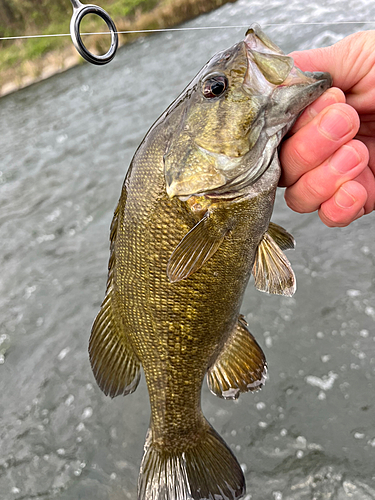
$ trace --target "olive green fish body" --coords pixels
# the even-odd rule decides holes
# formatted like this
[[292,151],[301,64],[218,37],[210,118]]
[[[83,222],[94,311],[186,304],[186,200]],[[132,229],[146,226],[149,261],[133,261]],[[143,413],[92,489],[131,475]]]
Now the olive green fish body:
[[200,402],[201,385],[205,374],[218,355],[237,322],[244,291],[251,273],[256,250],[270,220],[278,175],[278,168],[274,173],[274,182],[265,192],[237,201],[220,202],[214,212],[214,217],[218,219],[218,225],[231,228],[220,248],[207,262],[200,272],[194,273],[189,279],[174,283],[169,282],[166,271],[171,252],[200,219],[190,208],[187,203],[176,198],[170,199],[166,194],[163,170],[149,158],[145,164],[154,166],[147,169],[147,176],[142,169],[143,154],[139,151],[125,184],[123,197],[119,203],[119,225],[116,242],[116,276],[115,280],[116,300],[121,306],[121,311],[132,346],[144,369],[150,395],[154,436],[163,445],[184,448],[183,435],[189,440],[195,438],[201,425]]
[[255,26],[248,31],[245,40],[213,57],[152,127],[139,147],[129,169],[111,227],[111,251],[106,295],[92,330],[89,349],[93,371],[100,388],[112,397],[133,392],[138,385],[141,364],[144,370],[151,403],[151,420],[139,477],[138,500],[232,500],[240,498],[246,492],[243,473],[233,454],[203,416],[200,404],[202,383],[206,374],[210,390],[219,397],[235,400],[241,393],[259,389],[265,380],[266,364],[262,350],[248,330],[239,308],[251,273],[259,290],[291,296],[295,290],[294,274],[282,250],[295,246],[292,236],[279,226],[270,222],[280,171],[277,155],[277,145],[300,111],[322,93],[330,84],[329,76],[304,74]]

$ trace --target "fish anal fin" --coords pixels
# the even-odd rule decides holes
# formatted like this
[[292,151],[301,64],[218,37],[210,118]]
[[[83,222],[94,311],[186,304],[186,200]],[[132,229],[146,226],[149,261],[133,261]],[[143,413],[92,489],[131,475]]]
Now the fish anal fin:
[[209,424],[205,421],[205,428],[191,445],[184,450],[166,450],[154,445],[152,439],[152,431],[148,430],[138,483],[138,500],[205,500],[209,499],[222,500],[237,500],[245,494],[245,482],[241,468],[236,459],[223,440]]
[[255,286],[259,291],[292,297],[296,290],[296,282],[294,273],[287,258],[273,238],[266,231],[262,240],[258,246],[253,269],[253,273],[255,281]]
[[134,352],[122,323],[117,318],[113,308],[113,291],[110,285],[105,298],[93,325],[89,343],[89,355],[92,369],[96,380],[99,386],[105,394],[113,398],[119,395],[126,395],[135,391],[138,385],[140,378],[140,363]]
[[282,227],[270,221],[267,232],[272,238],[275,242],[280,248],[281,250],[294,249],[295,247],[295,241],[292,235],[288,232]]
[[229,228],[216,220],[215,212],[207,212],[204,216],[184,237],[177,246],[172,253],[167,266],[167,275],[171,283],[180,281],[187,278],[202,267],[215,253],[219,248],[222,243]]
[[265,357],[262,350],[250,332],[248,331],[246,322],[241,315],[239,320],[215,362],[208,371],[207,377],[207,381],[209,388],[213,394],[225,399],[237,399],[242,392],[255,391],[260,389],[266,380],[267,372],[267,366]]

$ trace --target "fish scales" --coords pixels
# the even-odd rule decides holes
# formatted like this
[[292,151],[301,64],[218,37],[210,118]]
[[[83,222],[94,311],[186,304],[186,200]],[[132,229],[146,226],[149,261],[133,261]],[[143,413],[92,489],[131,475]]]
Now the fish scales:
[[[198,438],[197,424],[201,382],[208,367],[226,339],[222,332],[230,333],[238,317],[240,305],[257,245],[248,245],[255,235],[245,230],[249,218],[255,221],[259,213],[260,201],[256,199],[234,204],[233,210],[240,212],[244,220],[222,245],[222,254],[231,261],[236,254],[236,262],[229,268],[222,259],[212,257],[202,271],[193,275],[189,281],[181,281],[172,288],[166,273],[155,272],[160,269],[166,270],[170,253],[197,221],[183,208],[183,203],[177,198],[171,199],[167,196],[163,179],[163,165],[152,160],[147,149],[146,158],[137,157],[133,166],[132,182],[127,183],[126,205],[120,204],[120,214],[127,213],[130,219],[122,216],[122,223],[127,230],[118,235],[118,244],[121,249],[127,248],[128,252],[120,252],[118,259],[118,288],[123,304],[122,317],[127,319],[132,344],[144,368],[149,387],[154,432],[171,446],[185,448],[180,436],[189,431],[188,440]],[[264,203],[265,207],[271,210],[275,185]],[[141,168],[136,167],[143,162],[147,162],[149,177],[145,179]],[[138,213],[136,225],[131,222],[132,213]],[[180,225],[176,225],[176,211],[181,214]],[[256,231],[257,225],[253,226],[258,236],[268,228],[266,223],[262,231]],[[210,298],[202,300],[208,289],[212,290]],[[160,157],[159,148],[154,146],[155,155]],[[121,278],[124,274],[130,277],[125,283]],[[164,150],[166,145],[160,144],[160,151]],[[208,316],[210,321],[201,321]],[[194,364],[190,361],[194,355]],[[141,255],[139,248],[144,248]],[[220,289],[219,294],[213,292]]]
[[112,397],[133,392],[138,385],[141,365],[145,374],[151,405],[151,420],[139,477],[138,500],[234,500],[245,494],[245,483],[242,471],[233,454],[205,418],[201,409],[201,387],[206,374],[210,390],[219,397],[235,400],[240,393],[259,389],[265,381],[266,363],[262,350],[248,330],[240,309],[245,289],[252,272],[258,290],[292,296],[295,289],[294,274],[282,250],[294,247],[294,239],[284,229],[270,222],[280,171],[276,147],[301,110],[322,93],[331,83],[329,74],[304,74],[255,25],[248,32],[244,41],[213,57],[178,98],[151,128],[135,154],[126,177],[111,229],[111,250],[106,296],[93,326],[89,347],[91,364],[99,386]]

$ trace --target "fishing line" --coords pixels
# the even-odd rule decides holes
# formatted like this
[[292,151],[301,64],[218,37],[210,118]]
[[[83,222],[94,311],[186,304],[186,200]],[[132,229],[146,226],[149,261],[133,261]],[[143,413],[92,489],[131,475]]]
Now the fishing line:
[[[239,25],[235,26],[213,26],[197,27],[175,28],[168,28],[136,30],[116,31],[113,33],[120,34],[132,34],[166,32],[176,32],[198,30],[229,29],[247,29],[249,25]],[[303,25],[329,25],[352,24],[375,24],[375,21],[339,21],[337,22],[299,22],[284,24],[286,23],[262,23],[262,26],[281,26],[285,27]],[[61,34],[48,34],[30,35],[18,36],[0,37],[0,40],[7,40],[28,39],[37,38],[60,37],[71,36],[70,33],[65,33]],[[81,33],[81,36],[92,35],[111,35],[111,32],[107,31],[105,32],[97,32]]]

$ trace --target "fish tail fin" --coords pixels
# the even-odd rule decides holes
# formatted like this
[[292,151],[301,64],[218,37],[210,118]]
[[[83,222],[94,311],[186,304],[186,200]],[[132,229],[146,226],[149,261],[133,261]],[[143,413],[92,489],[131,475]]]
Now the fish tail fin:
[[245,493],[245,480],[241,468],[233,454],[215,430],[205,421],[203,432],[199,434],[195,442],[187,445],[185,450],[168,450],[154,445],[152,438],[152,429],[148,430],[140,472],[138,486],[138,500],[235,500],[241,498]]

